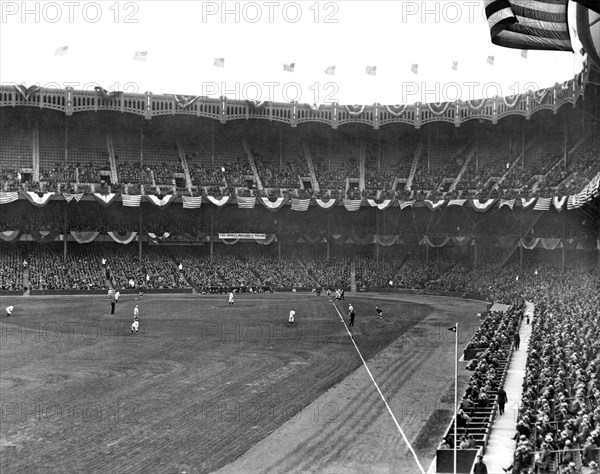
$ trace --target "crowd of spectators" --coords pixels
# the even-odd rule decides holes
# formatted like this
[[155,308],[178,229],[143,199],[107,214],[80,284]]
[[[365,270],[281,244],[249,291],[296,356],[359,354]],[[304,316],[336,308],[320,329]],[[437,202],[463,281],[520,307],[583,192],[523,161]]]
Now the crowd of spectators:
[[279,188],[296,189],[300,187],[300,178],[304,176],[311,176],[305,161],[286,161],[282,166],[263,160],[258,157],[254,157],[254,161],[257,168],[258,174],[265,188]]
[[[438,162],[426,167],[425,157],[421,157],[419,165],[413,177],[411,189],[416,192],[433,192],[428,196],[473,198],[478,197],[511,198],[534,196],[551,196],[555,194],[566,194],[580,189],[600,168],[598,157],[600,149],[592,143],[580,149],[566,165],[551,166],[560,160],[560,152],[548,153],[541,158],[527,162],[525,167],[518,165],[508,170],[512,162],[486,162],[476,173],[474,163],[469,164],[455,186],[456,191],[450,195],[445,193],[459,175],[461,168],[460,164]],[[315,158],[314,164],[316,177],[321,193],[314,193],[311,189],[303,190],[299,177],[311,175],[304,160],[286,162],[282,165],[263,160],[258,155],[255,159],[258,174],[266,189],[300,190],[308,197],[340,196],[356,199],[361,197],[380,198],[405,197],[403,190],[392,190],[396,177],[405,181],[410,173],[411,162],[396,163],[395,167],[384,163],[379,170],[372,166],[365,167],[364,173],[365,179],[364,188],[351,188],[346,192],[348,178],[357,179],[360,175],[357,162],[352,158],[345,162],[326,162]],[[107,160],[87,163],[62,164],[40,169],[40,182],[20,182],[18,170],[7,168],[0,169],[0,189],[4,191],[27,190],[63,191],[73,189],[80,192],[82,183],[96,185],[101,179],[100,171],[110,171],[110,164]],[[238,157],[237,161],[216,165],[211,165],[188,156],[188,164],[192,184],[206,194],[221,195],[227,187],[231,195],[233,188],[246,187],[248,177],[254,178],[254,174],[247,157]],[[130,185],[143,186],[150,192],[154,185],[171,187],[175,185],[174,173],[183,173],[182,164],[177,160],[147,165],[117,160],[117,174],[121,187]],[[111,192],[119,191],[118,185]]]
[[23,291],[23,285],[22,278],[23,276],[23,262],[24,260],[22,254],[19,250],[12,248],[0,248],[0,289],[7,291]]
[[525,469],[536,469],[542,473],[555,472],[559,467],[567,472],[581,472],[582,466],[591,466],[600,462],[600,371],[600,287],[598,278],[586,268],[573,268],[563,275],[559,275],[550,267],[544,267],[535,277],[523,281],[518,291],[535,304],[535,315],[529,345],[522,399],[517,422],[517,432],[520,439],[514,459]]
[[[152,248],[144,252],[141,265],[139,264],[136,249],[125,246],[73,246],[67,253],[66,259],[64,259],[62,249],[47,246],[35,248],[28,253],[29,263],[29,279],[32,290],[65,290],[72,289],[81,290],[102,289],[107,287],[108,280],[117,288],[153,288],[157,289],[180,288],[189,288],[189,285],[170,256],[161,250]],[[110,272],[110,279],[101,263],[102,259],[106,259]]]

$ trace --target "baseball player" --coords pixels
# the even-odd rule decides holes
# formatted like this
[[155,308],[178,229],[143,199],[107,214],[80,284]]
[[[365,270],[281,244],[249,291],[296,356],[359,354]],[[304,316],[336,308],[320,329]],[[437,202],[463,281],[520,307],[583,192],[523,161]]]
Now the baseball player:
[[289,324],[294,324],[295,314],[295,309],[292,309],[289,314],[288,323]]
[[11,316],[14,309],[14,305],[9,305],[11,306],[6,307],[6,317],[10,317]]
[[139,329],[139,322],[138,318],[139,314],[139,308],[137,304],[134,309],[134,314],[133,321],[131,327],[131,333],[133,334],[135,330],[136,335],[137,334]]
[[376,306],[375,308],[379,318],[382,319],[383,312],[380,308]]
[[233,305],[234,303],[234,293],[232,290],[229,294],[229,299],[228,303],[229,305]]

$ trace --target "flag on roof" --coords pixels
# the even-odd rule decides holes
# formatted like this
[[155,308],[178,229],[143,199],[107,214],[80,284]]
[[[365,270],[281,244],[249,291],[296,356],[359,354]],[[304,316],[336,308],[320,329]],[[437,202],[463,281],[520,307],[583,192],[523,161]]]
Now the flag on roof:
[[485,0],[485,12],[490,30],[492,43],[504,47],[522,49],[572,51],[567,21],[567,0]]
[[453,327],[449,327],[448,330],[456,333],[457,332],[457,328],[455,326]]
[[219,67],[223,68],[224,67],[224,63],[225,59],[223,58],[214,58],[213,66],[215,67]]
[[365,71],[367,75],[376,76],[377,68],[377,66],[371,66],[367,65],[365,69]]
[[132,60],[143,61],[145,62],[147,60],[148,52],[146,51],[139,51],[141,52],[136,52]]
[[453,71],[457,71],[458,69],[458,61],[453,61],[452,65],[452,69]]
[[283,70],[286,72],[294,72],[295,67],[295,63],[285,63],[283,66]]
[[55,50],[55,56],[66,56],[68,53],[68,46],[62,46],[64,47],[60,47]]
[[415,74],[418,74],[418,66],[419,68],[418,64],[412,64],[411,67],[411,72]]
[[600,14],[600,2],[597,0],[573,0],[583,6]]
[[488,55],[487,59],[487,63],[493,66],[494,64],[495,58],[494,56],[490,56]]
[[332,66],[328,66],[325,71],[325,74],[328,75],[335,75],[336,71],[336,66],[334,65]]

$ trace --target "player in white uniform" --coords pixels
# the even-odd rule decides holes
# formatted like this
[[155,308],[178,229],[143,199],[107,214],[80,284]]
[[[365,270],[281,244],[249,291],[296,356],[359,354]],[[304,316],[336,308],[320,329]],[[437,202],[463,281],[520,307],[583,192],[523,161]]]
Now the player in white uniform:
[[229,299],[228,304],[233,305],[234,303],[234,293],[232,290],[229,294]]
[[10,317],[11,316],[14,309],[14,305],[9,305],[11,306],[6,307],[6,317]]
[[292,309],[289,314],[288,323],[289,324],[294,324],[295,314],[295,309]]
[[134,331],[137,335],[139,328],[139,323],[138,319],[139,313],[139,308],[137,304],[134,309],[134,315],[133,319],[134,319],[131,326],[131,332],[133,335]]

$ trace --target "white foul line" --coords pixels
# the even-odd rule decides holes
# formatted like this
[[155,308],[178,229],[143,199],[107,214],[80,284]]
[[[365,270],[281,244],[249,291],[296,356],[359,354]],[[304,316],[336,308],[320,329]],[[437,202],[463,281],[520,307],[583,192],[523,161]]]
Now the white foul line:
[[425,474],[425,471],[418,459],[417,455],[400,426],[396,418],[384,396],[376,382],[363,357],[358,347],[357,346],[351,333],[334,301],[331,301],[342,322],[361,360],[378,392],[391,416],[398,430],[406,443],[414,458],[422,474]]

